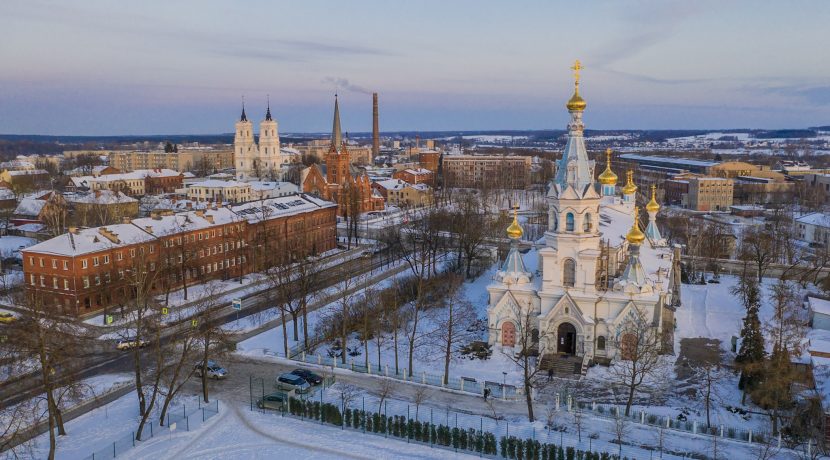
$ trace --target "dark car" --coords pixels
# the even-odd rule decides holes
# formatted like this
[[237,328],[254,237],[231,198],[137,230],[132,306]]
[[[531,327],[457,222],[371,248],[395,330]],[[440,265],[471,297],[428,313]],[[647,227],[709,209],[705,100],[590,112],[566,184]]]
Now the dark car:
[[282,411],[286,409],[287,399],[287,395],[282,392],[277,392],[265,396],[257,402],[257,406],[261,409],[265,409],[278,410]]
[[315,386],[319,385],[323,382],[323,378],[309,370],[303,369],[295,369],[290,373],[298,376],[302,378],[311,385]]

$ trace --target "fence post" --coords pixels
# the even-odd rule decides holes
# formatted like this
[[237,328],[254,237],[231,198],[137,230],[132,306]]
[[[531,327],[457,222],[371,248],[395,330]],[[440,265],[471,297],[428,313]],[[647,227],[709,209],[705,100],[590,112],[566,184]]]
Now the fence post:
[[430,408],[430,424],[428,428],[428,436],[430,447],[432,447],[432,441],[433,443],[432,435],[433,415],[433,410],[434,409]]
[[749,444],[752,444],[752,431],[750,428],[749,433],[748,440]]
[[781,442],[782,438],[780,430],[778,434],[778,438],[777,447],[780,448],[781,446]]
[[250,406],[250,410],[253,411],[253,405],[252,386],[252,375],[249,375],[249,390]]
[[372,365],[371,363],[368,363],[367,368],[367,374],[371,375],[371,371]]
[[696,434],[697,432],[697,420],[693,421],[693,434]]
[[189,431],[189,417],[185,417],[186,423],[186,430]]
[[133,447],[135,447],[135,433],[133,430],[131,438]]
[[117,443],[113,442],[113,458],[116,458],[117,454],[116,453],[116,444]]
[[502,398],[503,400],[506,399],[506,386],[504,385],[503,384],[501,388],[502,390]]
[[645,415],[643,410],[641,410],[641,424],[645,424],[644,418],[644,414]]
[[318,352],[317,357],[318,365],[322,364],[322,358],[320,354]]
[[568,399],[568,412],[570,412],[572,411],[573,401],[572,397],[569,394]]
[[389,367],[387,363],[385,366],[385,376],[388,377],[389,375]]
[[596,412],[596,401],[592,401],[592,411],[595,412]]
[[670,428],[670,419],[667,415],[666,420],[666,427],[669,428]]
[[304,351],[302,351],[301,355],[303,363],[304,362],[306,361],[306,352]]
[[720,436],[723,437],[724,437],[724,428],[722,424],[720,427]]
[[150,424],[151,438],[154,436],[153,431],[153,424],[155,423],[151,422]]
[[560,400],[560,393],[557,392],[555,396],[555,406],[557,412],[559,410]]
[[426,375],[425,371],[422,371],[422,384],[426,384]]
[[408,370],[409,369],[405,368],[403,370],[403,380],[406,381],[407,381],[408,374]]

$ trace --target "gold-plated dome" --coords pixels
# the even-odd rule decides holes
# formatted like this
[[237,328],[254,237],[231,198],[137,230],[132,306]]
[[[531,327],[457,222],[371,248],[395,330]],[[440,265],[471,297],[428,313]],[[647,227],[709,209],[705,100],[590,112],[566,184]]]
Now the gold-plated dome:
[[631,244],[640,245],[644,241],[646,237],[644,233],[640,230],[639,207],[635,207],[634,214],[634,222],[631,229],[629,231],[626,236],[627,241]]
[[618,176],[612,171],[611,166],[611,159],[612,151],[609,147],[606,151],[606,157],[607,157],[605,170],[599,175],[598,179],[601,184],[615,186],[617,182]]
[[656,200],[656,185],[651,185],[651,199],[645,207],[648,212],[655,212],[655,213],[659,211],[660,207]]
[[566,106],[569,111],[584,111],[587,105],[586,101],[579,95],[579,71],[584,68],[581,64],[579,60],[576,60],[574,64],[571,68],[574,72],[574,77],[575,81],[574,86],[574,93],[567,103]]
[[636,193],[639,188],[635,185],[633,181],[633,171],[629,170],[627,173],[627,181],[626,185],[622,189],[623,194],[627,195]]
[[517,218],[517,212],[518,206],[514,210],[514,216],[513,221],[510,226],[506,230],[507,236],[512,239],[520,239],[523,235],[523,229],[519,224]]

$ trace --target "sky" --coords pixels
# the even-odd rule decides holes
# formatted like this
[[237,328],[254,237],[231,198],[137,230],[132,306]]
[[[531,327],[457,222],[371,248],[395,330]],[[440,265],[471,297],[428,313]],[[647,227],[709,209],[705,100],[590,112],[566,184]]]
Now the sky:
[[830,60],[827,55],[830,1],[652,1],[452,0],[248,1],[188,0],[97,1],[3,0],[0,4],[0,134],[118,135],[135,134],[211,134],[232,132],[244,96],[248,116],[256,125],[264,116],[267,98],[282,133],[330,131],[334,92],[339,92],[344,131],[371,131],[371,92],[379,92],[381,131],[434,130],[564,129],[569,118],[564,106],[573,89],[571,66],[576,58],[583,63],[580,91],[589,104],[584,117],[588,129],[666,129],[795,128],[830,124]]

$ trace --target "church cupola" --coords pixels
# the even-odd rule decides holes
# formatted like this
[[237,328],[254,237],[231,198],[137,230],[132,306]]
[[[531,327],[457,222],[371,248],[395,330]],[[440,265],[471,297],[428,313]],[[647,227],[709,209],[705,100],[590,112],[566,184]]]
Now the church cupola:
[[584,140],[584,126],[582,117],[586,104],[579,94],[579,89],[580,72],[583,68],[578,59],[571,68],[574,72],[574,93],[567,105],[571,119],[568,125],[568,137],[563,155],[558,164],[557,171],[553,185],[557,188],[551,192],[557,195],[565,192],[568,188],[572,188],[578,197],[584,197],[593,184],[594,178],[594,161],[589,160]]
[[531,275],[526,268],[520,251],[518,245],[519,241],[523,235],[523,230],[518,221],[517,213],[518,207],[514,207],[513,221],[506,230],[506,234],[511,241],[511,246],[508,254],[500,270],[496,275],[496,279],[506,284],[523,284],[530,281]]
[[646,210],[649,216],[649,221],[645,233],[646,235],[653,244],[658,245],[664,245],[665,243],[660,233],[656,223],[656,216],[660,209],[660,205],[656,202],[656,185],[651,185],[651,199],[646,206]]
[[630,170],[626,172],[627,180],[626,185],[622,189],[623,196],[624,198],[624,202],[633,204],[635,201],[638,188],[633,180],[633,172],[634,171]]
[[640,230],[639,208],[635,206],[634,221],[632,227],[626,236],[629,246],[629,250],[628,263],[622,275],[615,283],[615,290],[622,291],[631,294],[638,294],[653,292],[653,283],[648,278],[639,258],[641,244],[646,240],[646,235]]
[[598,180],[602,187],[602,196],[613,196],[615,193],[615,189],[618,177],[611,168],[611,163],[612,151],[609,147],[606,151],[606,169],[599,175]]

